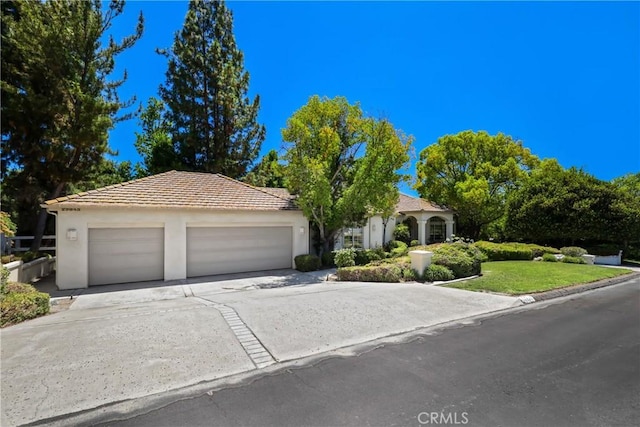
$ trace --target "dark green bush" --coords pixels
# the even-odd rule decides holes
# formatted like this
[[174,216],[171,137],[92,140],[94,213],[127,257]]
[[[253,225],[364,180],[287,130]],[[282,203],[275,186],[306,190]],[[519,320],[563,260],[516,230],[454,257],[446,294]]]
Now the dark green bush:
[[420,241],[418,240],[412,240],[410,243],[410,247],[413,247],[420,246]]
[[383,282],[400,282],[402,278],[402,269],[396,265],[386,264],[387,265],[369,266],[359,266],[338,268],[337,274],[338,280],[343,281]]
[[314,271],[319,269],[321,265],[321,259],[315,255],[307,254],[305,255],[299,255],[294,258],[295,264],[297,270],[303,272]]
[[393,257],[398,257],[406,255],[408,251],[408,247],[406,243],[405,243],[401,241],[395,240],[390,242],[389,241],[388,245],[390,252],[390,256]]
[[545,254],[558,254],[561,252],[557,249],[552,247],[547,246],[543,246],[535,244],[526,244],[526,245],[532,252],[532,254],[534,258],[543,256]]
[[529,260],[533,259],[533,250],[525,245],[514,243],[496,243],[484,241],[479,241],[474,244],[476,248],[482,251],[487,256],[488,260],[494,261],[513,260]]
[[31,285],[10,283],[6,287],[7,292],[0,302],[0,326],[7,326],[43,315],[49,313],[49,294],[38,292]]
[[432,264],[426,268],[422,275],[422,277],[424,280],[429,282],[453,280],[455,277],[453,272],[448,268],[442,265]]
[[580,257],[585,254],[587,254],[587,251],[580,247],[573,246],[569,247],[564,247],[560,249],[560,252],[567,257]]
[[471,255],[471,253],[476,253],[463,245],[471,246],[463,243],[455,243],[453,244],[446,244],[441,246],[434,250],[434,254],[432,260],[433,264],[441,265],[446,267],[453,272],[455,278],[460,278],[480,274],[482,258],[481,254]]
[[410,231],[408,225],[404,223],[399,223],[401,224],[397,224],[393,233],[395,241],[396,240],[404,242],[405,244],[409,243],[411,239],[410,236]]
[[561,260],[561,262],[565,263],[580,264],[586,264],[586,262],[583,258],[579,257],[568,256],[564,256]]
[[365,251],[365,250],[360,249],[355,251],[355,255],[354,259],[355,265],[360,266],[368,264],[369,260]]
[[346,267],[355,266],[355,259],[356,253],[355,249],[350,248],[346,249],[342,249],[334,252],[334,261],[337,267],[341,268],[342,267]]
[[546,253],[542,255],[542,260],[546,262],[557,262],[558,260],[555,255],[548,253]]
[[330,251],[327,251],[322,254],[321,259],[322,265],[326,267],[333,267],[335,266],[334,257],[334,252]]

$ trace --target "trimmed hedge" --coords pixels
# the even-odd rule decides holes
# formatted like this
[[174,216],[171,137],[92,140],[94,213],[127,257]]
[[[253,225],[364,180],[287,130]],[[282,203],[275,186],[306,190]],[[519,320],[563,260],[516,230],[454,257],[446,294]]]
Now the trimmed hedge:
[[453,272],[448,268],[442,265],[431,264],[430,266],[426,268],[422,276],[424,280],[429,282],[453,280],[455,277]]
[[560,249],[560,252],[567,257],[580,257],[583,255],[587,254],[587,251],[580,247],[573,246],[569,247],[564,247]]
[[343,281],[381,282],[400,282],[403,276],[401,268],[395,265],[386,264],[388,265],[368,266],[359,266],[339,268],[337,272],[338,280]]
[[547,246],[543,246],[535,244],[526,244],[526,246],[532,250],[533,256],[534,258],[543,256],[545,254],[560,254],[560,250],[552,247]]
[[391,257],[400,257],[406,255],[408,252],[408,248],[407,244],[401,241],[396,240],[388,242],[388,245],[390,252]]
[[454,274],[455,278],[461,278],[479,274],[481,270],[481,263],[483,260],[483,255],[480,250],[466,243],[453,243],[440,246],[434,250],[434,254],[432,260],[433,264],[441,265],[448,268]]
[[314,271],[319,269],[321,265],[321,259],[315,255],[307,254],[305,255],[299,255],[294,258],[295,264],[297,270],[303,272]]
[[496,243],[484,241],[475,242],[475,246],[483,252],[487,256],[489,261],[518,260],[529,260],[533,259],[533,250],[524,245],[513,243]]
[[420,246],[420,241],[418,240],[412,240],[410,243],[410,247],[413,247]]
[[0,302],[0,326],[4,327],[47,314],[50,308],[49,301],[49,295],[46,293],[39,292],[31,285],[20,283],[5,283],[3,287],[3,291]]
[[542,260],[546,262],[557,262],[558,260],[555,255],[548,253],[546,253],[542,255]]
[[568,256],[564,256],[560,261],[564,263],[581,264],[586,264],[586,262],[583,258],[579,257]]

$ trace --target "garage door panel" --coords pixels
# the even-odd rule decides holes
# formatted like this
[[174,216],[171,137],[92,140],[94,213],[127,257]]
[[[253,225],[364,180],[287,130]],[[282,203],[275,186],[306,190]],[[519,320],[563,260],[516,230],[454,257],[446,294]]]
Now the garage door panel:
[[89,285],[95,285],[121,283],[154,280],[162,280],[164,276],[164,230],[160,228],[142,228],[138,229],[118,228],[89,229]]
[[198,228],[187,228],[187,275],[190,277],[286,268],[291,268],[292,227],[222,227]]

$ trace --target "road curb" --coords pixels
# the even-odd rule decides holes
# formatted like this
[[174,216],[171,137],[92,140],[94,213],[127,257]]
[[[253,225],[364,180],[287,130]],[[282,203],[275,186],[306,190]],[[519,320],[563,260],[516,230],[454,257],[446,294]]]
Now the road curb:
[[588,283],[584,284],[574,285],[564,288],[558,289],[527,295],[517,297],[525,304],[543,301],[584,292],[591,290],[613,285],[640,277],[640,272],[632,272],[632,273]]

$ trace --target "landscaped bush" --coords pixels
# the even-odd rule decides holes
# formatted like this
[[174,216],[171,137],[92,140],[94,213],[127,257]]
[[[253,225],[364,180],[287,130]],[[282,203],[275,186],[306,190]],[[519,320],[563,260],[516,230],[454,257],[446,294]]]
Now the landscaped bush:
[[408,247],[406,243],[405,243],[401,241],[396,240],[389,242],[388,245],[390,251],[391,257],[398,257],[406,255],[408,251]]
[[418,280],[417,274],[416,273],[413,269],[409,267],[406,267],[402,269],[402,277],[403,281],[414,281]]
[[455,277],[453,272],[448,268],[442,265],[432,264],[426,268],[422,275],[422,277],[424,280],[429,282],[453,280]]
[[385,264],[386,265],[368,266],[359,266],[339,268],[337,272],[338,280],[343,281],[383,282],[400,282],[403,276],[401,268],[395,265]]
[[410,247],[415,247],[420,245],[420,241],[418,240],[412,240],[410,243]]
[[393,233],[394,237],[394,239],[406,243],[410,242],[411,238],[410,235],[410,231],[408,225],[404,223],[401,223],[397,225],[396,226]]
[[472,255],[476,251],[480,252],[477,248],[473,249],[469,248],[471,245],[460,243],[455,243],[439,246],[434,252],[432,260],[433,264],[441,265],[446,267],[453,272],[455,278],[461,278],[479,274],[481,269],[482,255],[478,254]]
[[546,253],[542,255],[542,260],[546,262],[557,262],[558,260],[554,254],[548,253]]
[[355,266],[355,259],[356,253],[355,249],[349,248],[347,249],[343,249],[335,251],[334,260],[336,266],[340,268],[345,267]]
[[333,267],[335,266],[334,257],[334,252],[330,251],[327,251],[322,253],[321,259],[322,265],[326,267]]
[[580,257],[583,255],[587,254],[587,251],[580,247],[573,246],[569,247],[564,247],[560,249],[560,252],[567,257]]
[[568,256],[564,256],[560,261],[564,263],[581,264],[586,264],[586,262],[583,258],[579,257]]
[[0,326],[6,326],[17,323],[49,313],[49,294],[39,292],[32,286],[27,284],[8,282],[9,271],[3,267],[0,286]]
[[299,255],[294,258],[295,264],[297,270],[303,272],[314,271],[319,269],[321,265],[321,259],[315,255],[308,254],[306,255]]
[[514,243],[496,243],[484,241],[480,241],[473,244],[481,251],[492,261],[517,260],[529,260],[533,259],[533,250],[525,245]]
[[535,244],[526,244],[527,247],[532,250],[532,254],[534,258],[540,257],[544,255],[545,254],[559,254],[561,251],[557,249],[552,247],[547,246],[543,246]]

